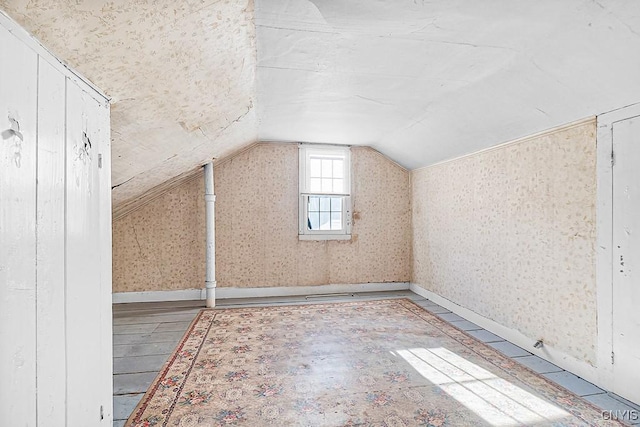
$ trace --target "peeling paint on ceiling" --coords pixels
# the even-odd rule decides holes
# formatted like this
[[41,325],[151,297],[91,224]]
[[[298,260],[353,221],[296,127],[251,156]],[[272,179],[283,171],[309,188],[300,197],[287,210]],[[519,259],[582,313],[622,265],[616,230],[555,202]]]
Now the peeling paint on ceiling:
[[321,142],[372,146],[406,167],[416,168],[640,101],[640,3],[636,0],[494,0],[486,2],[463,0],[257,0],[255,13],[252,0],[187,0],[179,2],[164,0],[0,0],[0,7],[42,41],[55,54],[85,75],[112,98],[113,182],[114,207],[123,204],[211,159],[225,156],[257,140]]

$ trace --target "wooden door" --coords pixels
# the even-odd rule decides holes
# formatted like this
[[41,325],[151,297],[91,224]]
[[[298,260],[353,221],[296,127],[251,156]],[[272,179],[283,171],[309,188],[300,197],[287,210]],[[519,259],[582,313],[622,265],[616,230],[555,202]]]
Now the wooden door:
[[105,195],[101,184],[100,149],[103,144],[101,129],[103,125],[100,119],[105,116],[99,102],[80,86],[67,79],[66,168],[66,305],[67,403],[68,425],[88,426],[98,425],[110,417],[105,411],[105,390],[111,390],[105,382],[112,380],[105,378],[105,362],[111,363],[111,355],[102,344],[111,337],[104,337],[105,323],[111,323],[110,310],[105,310],[105,304],[110,304],[110,299],[104,299],[104,270],[103,265],[105,245],[103,240],[101,200]]
[[613,145],[615,156],[615,165],[613,169],[613,344],[613,353],[614,391],[627,399],[640,403],[640,117],[636,117],[613,123]]

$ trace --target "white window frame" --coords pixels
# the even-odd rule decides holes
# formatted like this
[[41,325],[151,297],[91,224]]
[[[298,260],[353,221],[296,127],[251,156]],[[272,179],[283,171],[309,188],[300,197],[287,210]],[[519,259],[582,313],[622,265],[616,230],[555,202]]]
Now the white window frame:
[[[299,240],[351,240],[351,171],[350,150],[350,146],[340,146],[313,144],[299,144]],[[313,155],[343,157],[343,163],[344,167],[343,176],[343,192],[339,193],[329,192],[312,192],[310,188],[310,160]],[[342,230],[310,230],[308,227],[308,199],[313,196],[337,196],[342,197]]]

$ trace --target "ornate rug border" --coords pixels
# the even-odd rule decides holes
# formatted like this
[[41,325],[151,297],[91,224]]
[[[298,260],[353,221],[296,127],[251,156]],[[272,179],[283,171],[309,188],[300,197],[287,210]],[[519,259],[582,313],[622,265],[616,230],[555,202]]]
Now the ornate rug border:
[[[215,309],[202,308],[196,315],[168,359],[163,365],[150,386],[134,409],[125,423],[124,427],[130,426],[133,423],[139,421],[139,417],[143,414],[150,400],[155,394],[160,384],[172,365],[178,357],[179,353],[193,332],[195,327],[201,319],[204,313]],[[216,316],[213,316],[212,320],[207,329],[208,331],[213,324],[213,320]],[[187,377],[185,375],[185,379],[180,386],[180,391],[183,387]],[[198,349],[202,348],[202,343],[199,344]],[[172,410],[176,402],[173,402],[171,408]],[[192,363],[188,371],[192,369],[193,365]]]

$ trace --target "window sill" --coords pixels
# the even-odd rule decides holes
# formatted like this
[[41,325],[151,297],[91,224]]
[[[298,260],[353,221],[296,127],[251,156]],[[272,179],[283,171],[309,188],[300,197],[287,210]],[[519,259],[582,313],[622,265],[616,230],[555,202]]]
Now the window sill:
[[351,240],[351,234],[298,234],[299,240],[312,241],[335,240]]

